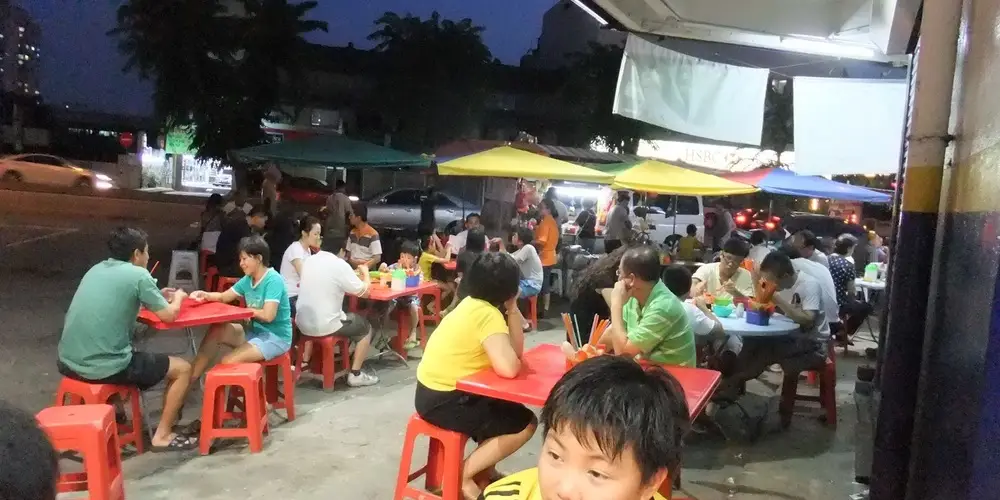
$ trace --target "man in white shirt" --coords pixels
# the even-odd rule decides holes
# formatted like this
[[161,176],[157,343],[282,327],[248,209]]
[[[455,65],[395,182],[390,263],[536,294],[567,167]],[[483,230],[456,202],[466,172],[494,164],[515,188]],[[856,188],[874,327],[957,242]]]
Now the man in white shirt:
[[[371,343],[372,335],[372,326],[363,316],[343,312],[344,294],[351,294],[363,299],[369,293],[368,269],[365,265],[358,266],[358,275],[345,260],[329,252],[322,251],[303,261],[295,322],[301,333],[308,337],[320,337],[335,335],[348,338],[355,346],[351,370],[348,376],[348,385],[355,387],[375,385],[380,379],[361,370]],[[302,354],[303,362],[311,359],[311,343]]]
[[779,363],[786,374],[793,374],[822,367],[827,355],[827,344],[830,334],[830,329],[822,285],[810,275],[796,270],[790,258],[783,252],[773,252],[766,257],[761,266],[760,274],[763,279],[776,284],[778,290],[773,297],[773,302],[782,313],[800,326],[800,331],[785,337],[757,337],[744,339],[744,348],[741,354],[739,371],[726,383],[736,382],[741,383],[757,377],[770,365]]
[[692,296],[699,297],[707,293],[713,295],[727,294],[735,298],[749,297],[753,295],[754,286],[751,273],[741,267],[743,261],[749,254],[749,245],[743,240],[737,238],[728,240],[723,247],[721,254],[720,262],[702,265],[693,275]]
[[839,306],[837,301],[836,288],[832,275],[829,269],[818,263],[802,257],[799,251],[789,245],[784,245],[778,251],[789,257],[796,271],[807,274],[816,280],[820,284],[822,295],[825,316],[830,324],[839,323]]
[[451,250],[452,255],[457,255],[465,249],[467,242],[469,230],[476,228],[480,226],[480,215],[477,213],[471,213],[466,216],[464,225],[465,229],[457,234],[448,239],[447,245]]
[[808,230],[801,230],[793,235],[791,239],[791,243],[801,254],[801,256],[814,262],[821,264],[825,267],[829,268],[829,260],[827,255],[820,250],[822,243],[820,239],[815,234]]

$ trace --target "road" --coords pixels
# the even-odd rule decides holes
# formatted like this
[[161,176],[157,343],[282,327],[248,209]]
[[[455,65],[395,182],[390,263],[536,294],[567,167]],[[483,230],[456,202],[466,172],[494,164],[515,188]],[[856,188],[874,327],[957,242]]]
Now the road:
[[11,401],[30,411],[36,411],[50,404],[59,379],[55,370],[56,350],[64,316],[79,281],[89,267],[107,257],[106,240],[111,229],[122,224],[138,226],[150,234],[151,261],[162,261],[155,274],[164,283],[167,276],[171,251],[191,230],[187,228],[190,220],[178,220],[168,223],[129,218],[100,218],[8,215],[0,216],[0,399]]

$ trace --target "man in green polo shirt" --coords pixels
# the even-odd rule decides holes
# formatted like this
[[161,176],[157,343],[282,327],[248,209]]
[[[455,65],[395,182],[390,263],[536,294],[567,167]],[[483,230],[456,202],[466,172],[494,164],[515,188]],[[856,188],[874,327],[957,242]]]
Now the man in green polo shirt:
[[163,354],[135,351],[132,342],[132,333],[141,305],[154,313],[161,321],[170,322],[176,318],[186,294],[182,290],[170,291],[168,300],[146,268],[149,256],[146,233],[139,229],[121,227],[112,231],[109,241],[110,258],[95,265],[86,273],[75,293],[66,315],[58,350],[58,370],[63,376],[87,382],[135,386],[140,390],[146,390],[165,380],[166,388],[161,419],[151,440],[154,451],[188,450],[197,446],[196,440],[172,432],[189,386],[191,365],[185,360]]
[[627,251],[622,258],[618,273],[619,280],[609,294],[611,326],[604,338],[605,342],[610,339],[616,353],[628,356],[640,355],[644,359],[656,363],[696,367],[696,351],[693,332],[682,303],[660,280],[660,256],[652,246],[642,246]]

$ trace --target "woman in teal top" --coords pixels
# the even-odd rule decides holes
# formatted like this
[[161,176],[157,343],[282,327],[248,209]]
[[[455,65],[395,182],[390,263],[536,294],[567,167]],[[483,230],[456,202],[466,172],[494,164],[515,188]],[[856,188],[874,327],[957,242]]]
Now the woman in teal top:
[[220,346],[225,345],[233,349],[220,360],[223,364],[260,362],[273,359],[287,352],[292,344],[292,326],[290,304],[284,281],[278,272],[269,267],[269,246],[261,236],[250,236],[242,239],[239,245],[240,257],[239,265],[245,276],[231,288],[221,293],[199,291],[193,292],[190,296],[193,300],[231,303],[243,298],[247,308],[253,311],[253,316],[249,323],[226,323],[213,325],[204,339],[193,363],[192,381],[201,377],[218,354]]

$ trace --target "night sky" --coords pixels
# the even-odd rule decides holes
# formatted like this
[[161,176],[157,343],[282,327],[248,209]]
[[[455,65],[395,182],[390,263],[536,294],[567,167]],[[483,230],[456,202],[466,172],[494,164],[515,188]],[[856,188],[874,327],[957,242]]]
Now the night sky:
[[[122,2],[109,0],[13,0],[30,11],[43,30],[41,88],[46,102],[81,104],[97,110],[138,114],[151,113],[150,94],[152,88],[133,75],[121,74],[124,59],[118,52],[114,40],[104,34],[114,26],[116,7]],[[425,17],[436,9],[443,17],[457,20],[466,17],[485,27],[484,40],[494,55],[509,64],[517,64],[521,56],[535,45],[540,32],[543,14],[556,0],[320,0],[320,6],[313,11],[312,17],[329,23],[329,32],[312,35],[310,41],[331,45],[345,45],[350,42],[363,49],[372,46],[365,38],[374,28],[374,20],[387,10],[402,14],[408,12]]]

